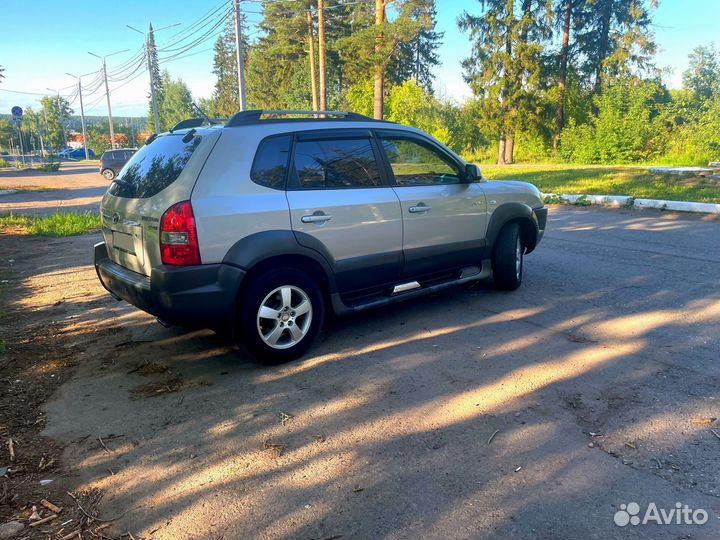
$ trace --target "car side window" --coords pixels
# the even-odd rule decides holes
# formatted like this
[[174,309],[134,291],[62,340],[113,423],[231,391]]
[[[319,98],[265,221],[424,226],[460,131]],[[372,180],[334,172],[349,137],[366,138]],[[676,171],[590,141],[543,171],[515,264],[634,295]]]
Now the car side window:
[[253,164],[251,171],[251,180],[256,183],[263,186],[275,189],[285,189],[285,185],[291,140],[291,135],[284,135],[264,139],[259,146]]
[[370,138],[364,138],[296,141],[294,163],[300,189],[332,189],[345,188],[376,187],[382,184],[380,172]]
[[434,185],[439,184],[454,184],[461,182],[461,172],[456,164],[452,162],[449,158],[430,145],[418,140],[398,137],[387,136],[382,138],[382,143],[395,178],[396,184],[400,186]]

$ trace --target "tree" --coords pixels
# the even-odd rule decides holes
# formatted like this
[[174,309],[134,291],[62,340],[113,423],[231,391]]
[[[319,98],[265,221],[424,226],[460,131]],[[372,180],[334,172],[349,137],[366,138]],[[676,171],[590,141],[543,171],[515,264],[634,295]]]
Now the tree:
[[577,11],[578,23],[577,42],[580,59],[579,69],[586,78],[592,82],[592,93],[598,93],[604,77],[608,78],[625,77],[638,74],[652,69],[651,59],[657,50],[651,29],[651,10],[657,6],[657,0],[621,0],[587,0]]
[[[160,70],[156,46],[152,24],[150,24],[147,40],[148,40],[148,48],[149,57],[148,62],[151,75],[151,82],[159,111],[164,100],[164,82]],[[148,94],[149,103],[148,128],[151,132],[155,132],[155,121],[152,102],[152,92]],[[163,124],[162,119],[160,121],[161,125],[157,131],[163,131]]]
[[[229,20],[223,33],[218,36],[214,46],[214,52],[213,71],[217,78],[213,95],[213,106],[209,113],[212,117],[228,118],[240,110],[238,91],[238,79],[236,49],[235,30],[233,22]],[[250,48],[243,35],[243,46],[246,51]]]
[[707,46],[702,46],[697,47],[689,54],[689,67],[683,74],[683,86],[692,93],[696,100],[708,100],[715,96],[720,96],[720,54],[713,45]]
[[166,129],[170,129],[176,124],[181,121],[194,116],[192,95],[186,84],[180,79],[174,80],[166,69],[162,74],[163,98],[160,108],[160,115],[161,125]]
[[458,22],[461,30],[469,32],[473,45],[471,56],[463,61],[465,79],[479,100],[481,114],[484,118],[485,128],[496,136],[498,141],[498,164],[513,163],[515,133],[520,121],[528,122],[534,120],[541,81],[543,41],[548,35],[546,23],[541,16],[546,4],[541,0],[523,0],[519,10],[515,0],[483,0],[484,13],[478,15],[462,14]]
[[413,80],[429,93],[433,92],[434,77],[431,70],[441,63],[437,51],[442,41],[444,33],[435,31],[437,17],[437,13],[435,0],[428,0],[426,6],[420,7],[416,5],[410,5],[410,16],[425,23],[420,29],[417,35],[413,40],[401,43],[393,62],[389,69],[389,75],[395,84],[400,84],[408,80]]
[[5,70],[3,66],[0,66],[0,82],[2,82],[2,80],[5,76],[4,77],[4,72]]
[[73,113],[68,101],[60,96],[58,108],[58,97],[44,96],[41,100],[41,105],[43,118],[46,122],[48,142],[56,151],[65,147],[66,144],[64,127]]

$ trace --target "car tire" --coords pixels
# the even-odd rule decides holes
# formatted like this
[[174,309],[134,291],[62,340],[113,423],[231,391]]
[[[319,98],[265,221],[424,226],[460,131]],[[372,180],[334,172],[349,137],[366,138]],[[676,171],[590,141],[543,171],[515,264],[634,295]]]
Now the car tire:
[[520,233],[520,226],[516,223],[510,223],[503,227],[498,236],[492,258],[493,277],[496,288],[503,290],[515,290],[522,284],[522,278],[524,259],[523,255],[525,250]]
[[280,268],[258,275],[249,282],[240,301],[238,319],[239,326],[238,333],[242,344],[255,359],[262,363],[271,365],[283,363],[300,357],[309,349],[322,326],[325,308],[322,293],[313,279],[303,272],[289,268]]
[[108,180],[112,181],[115,177],[115,172],[111,169],[104,169],[101,174]]

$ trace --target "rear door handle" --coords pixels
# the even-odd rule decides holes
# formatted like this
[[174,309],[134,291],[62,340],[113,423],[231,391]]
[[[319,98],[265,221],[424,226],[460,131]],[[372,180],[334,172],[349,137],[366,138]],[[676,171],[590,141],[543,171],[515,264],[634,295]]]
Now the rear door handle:
[[323,214],[314,214],[312,215],[303,216],[300,220],[304,223],[323,223],[328,221],[332,219],[332,216]]
[[424,213],[432,209],[431,208],[431,207],[421,203],[420,205],[416,206],[412,206],[409,208],[409,212],[412,213]]

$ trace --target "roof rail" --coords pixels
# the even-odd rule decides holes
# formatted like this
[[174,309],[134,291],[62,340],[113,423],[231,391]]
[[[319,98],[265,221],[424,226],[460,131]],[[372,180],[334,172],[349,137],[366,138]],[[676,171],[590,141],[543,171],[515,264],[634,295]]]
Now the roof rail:
[[[283,116],[307,116],[309,120],[316,120],[320,119],[327,120],[366,121],[371,121],[372,119],[363,115],[350,112],[328,111],[294,110],[250,110],[238,112],[226,122],[225,127],[231,127],[256,124],[262,121],[281,121],[300,120],[297,118],[277,118]],[[262,119],[263,116],[276,118],[270,118]]]

